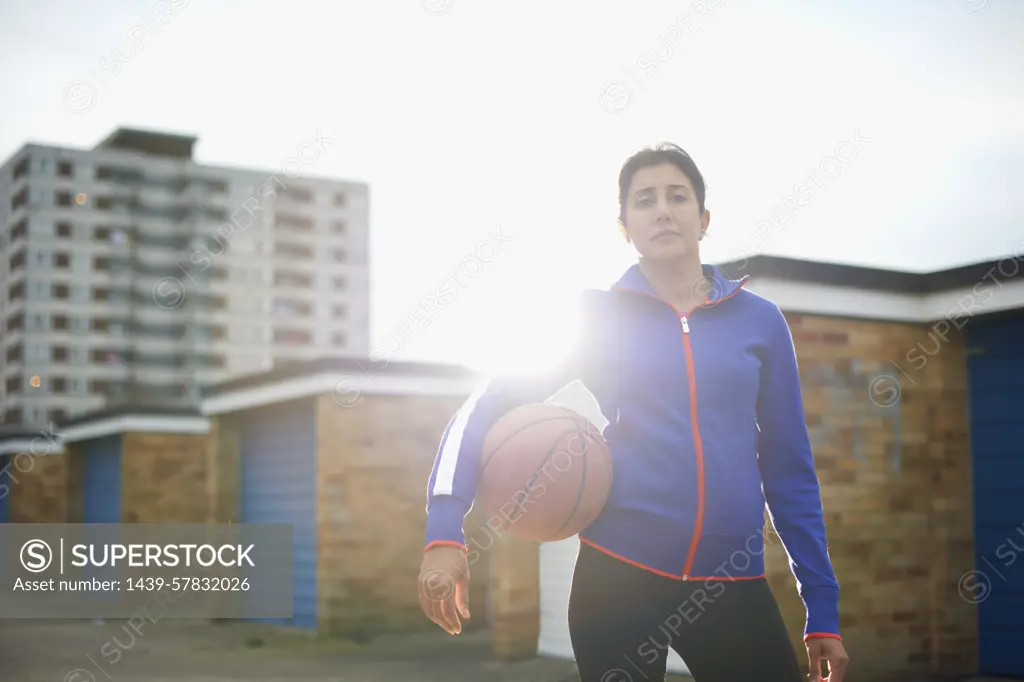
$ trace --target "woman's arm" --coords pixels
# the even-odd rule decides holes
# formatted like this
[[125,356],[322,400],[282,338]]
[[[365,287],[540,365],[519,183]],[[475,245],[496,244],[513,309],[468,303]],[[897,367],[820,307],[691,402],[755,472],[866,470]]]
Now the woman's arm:
[[826,636],[839,637],[838,608],[839,587],[828,554],[821,496],[806,425],[796,357],[791,333],[782,312],[776,307],[770,321],[771,341],[762,365],[758,400],[759,450],[758,458],[769,514],[787,552],[799,592],[807,610],[805,638]]

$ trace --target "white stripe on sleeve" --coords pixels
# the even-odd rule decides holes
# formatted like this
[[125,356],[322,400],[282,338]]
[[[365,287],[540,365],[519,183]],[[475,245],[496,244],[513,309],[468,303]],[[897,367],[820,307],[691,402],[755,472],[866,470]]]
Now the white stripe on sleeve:
[[487,380],[473,392],[459,410],[449,432],[442,448],[433,489],[433,495],[449,495],[453,493],[454,480],[460,451],[465,432],[469,419],[481,397],[485,394],[491,382]]

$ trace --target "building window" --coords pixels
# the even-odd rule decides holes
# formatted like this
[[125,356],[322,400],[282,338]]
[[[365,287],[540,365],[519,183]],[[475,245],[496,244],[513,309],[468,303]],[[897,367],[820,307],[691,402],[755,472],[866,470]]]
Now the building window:
[[279,271],[275,271],[273,281],[275,286],[310,287],[313,281],[311,275],[295,272]]
[[124,360],[122,353],[118,351],[107,351],[98,349],[92,351],[92,362],[108,364],[121,364]]
[[11,200],[11,212],[17,211],[21,207],[27,204],[29,200],[29,194],[27,188],[17,193]]
[[307,316],[312,313],[312,305],[306,302],[290,300],[281,300],[279,299],[274,301],[273,312],[278,315],[290,317]]
[[295,344],[312,344],[312,334],[307,331],[295,329],[274,329],[273,338],[274,343]]
[[59,206],[65,206],[69,207],[73,205],[73,199],[71,193],[64,191],[58,191],[56,194],[56,204]]
[[314,226],[313,220],[307,216],[278,211],[275,217],[275,223],[277,227],[297,229],[300,230],[312,230]]
[[18,252],[11,256],[9,263],[9,273],[12,274],[22,269],[26,263],[26,253],[25,249],[20,249]]
[[340,263],[346,260],[346,249],[336,249],[332,252],[332,256],[334,261]]
[[313,193],[310,189],[302,187],[288,187],[283,189],[279,192],[283,197],[299,203],[311,203],[314,197]]
[[345,289],[347,285],[347,281],[345,277],[334,277],[333,280],[333,287],[337,290],[341,290]]
[[338,192],[334,194],[333,201],[334,206],[339,207],[343,207],[347,204],[345,192]]
[[28,231],[28,223],[27,219],[23,219],[11,227],[10,238],[12,240],[26,236]]
[[68,238],[72,237],[72,227],[70,223],[64,222],[60,222],[56,224],[55,230],[57,237],[64,238]]
[[[52,284],[51,293],[53,299],[68,299],[70,295],[70,287],[66,284],[58,284]],[[66,317],[65,319],[65,326],[66,324]],[[66,326],[61,328],[67,328]]]
[[347,306],[343,304],[337,304],[332,307],[332,314],[334,318],[339,319],[344,319],[347,315]]
[[61,346],[57,346],[52,349],[52,356],[51,358],[53,362],[66,363],[68,355],[67,348]]
[[313,249],[309,246],[301,244],[280,242],[275,244],[275,255],[284,257],[313,258]]
[[59,161],[57,165],[57,173],[59,177],[73,177],[74,171],[73,164],[69,161]]
[[23,378],[21,375],[16,375],[7,379],[5,383],[5,390],[8,395],[22,392]]
[[64,269],[70,268],[70,255],[67,253],[59,253],[54,254],[54,267]]
[[31,161],[29,157],[25,157],[17,164],[13,170],[13,175],[12,179],[15,181],[30,174],[30,163]]
[[347,341],[346,334],[338,332],[332,335],[332,344],[340,347],[345,346]]
[[341,220],[333,221],[332,228],[332,232],[336,234],[344,234],[346,231],[346,222]]

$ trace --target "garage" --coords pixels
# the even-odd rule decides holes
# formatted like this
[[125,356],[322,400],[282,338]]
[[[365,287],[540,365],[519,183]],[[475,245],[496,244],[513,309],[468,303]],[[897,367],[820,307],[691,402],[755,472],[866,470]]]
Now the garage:
[[316,433],[315,410],[311,401],[300,400],[245,412],[239,416],[239,463],[241,477],[240,494],[242,521],[247,524],[290,524],[293,530],[293,596],[294,612],[292,618],[266,621],[303,628],[317,628],[317,547],[316,502],[317,498]]
[[81,442],[83,482],[83,523],[119,523],[121,519],[121,495],[122,483],[121,468],[122,438],[120,433]]
[[[578,536],[558,542],[541,544],[539,550],[539,603],[540,619],[537,650],[538,655],[574,660],[568,625],[568,603],[576,557],[579,547]],[[581,383],[573,382],[545,402],[561,405],[574,410],[585,417],[601,430],[608,422],[601,413],[598,404]],[[681,658],[673,651],[669,651],[668,668],[669,673],[685,674],[689,672]]]
[[970,581],[968,597],[978,603],[979,672],[983,675],[1024,677],[1024,649],[1019,645],[1024,639],[1024,315],[1018,314],[972,320],[968,327],[968,373],[971,419],[971,447],[973,460],[976,574]]
[[13,482],[10,476],[10,467],[13,466],[10,456],[0,456],[0,523],[10,523],[10,487]]

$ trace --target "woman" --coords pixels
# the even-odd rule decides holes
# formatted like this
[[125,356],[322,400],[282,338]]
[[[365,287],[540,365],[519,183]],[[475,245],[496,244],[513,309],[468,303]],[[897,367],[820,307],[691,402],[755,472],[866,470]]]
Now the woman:
[[796,359],[788,325],[778,307],[700,260],[699,245],[710,224],[703,177],[689,155],[675,145],[640,151],[626,162],[619,175],[620,228],[641,257],[608,291],[590,291],[581,298],[583,333],[570,363],[539,379],[496,380],[471,397],[447,427],[429,482],[426,545],[421,571],[421,604],[426,614],[450,634],[461,632],[460,616],[468,618],[468,570],[462,522],[475,496],[478,457],[486,431],[501,414],[521,404],[542,401],[573,380],[583,381],[609,420],[604,435],[612,451],[615,481],[602,514],[583,532],[570,595],[569,628],[581,682],[659,681],[665,676],[668,646],[679,653],[697,682],[755,679],[759,682],[798,682],[802,677],[779,610],[765,578],[763,530],[765,504],[786,549],[807,614],[804,636],[812,680],[820,680],[821,663],[828,662],[831,682],[842,682],[848,660],[838,630],[838,585],[828,556],[820,492],[805,424]]

